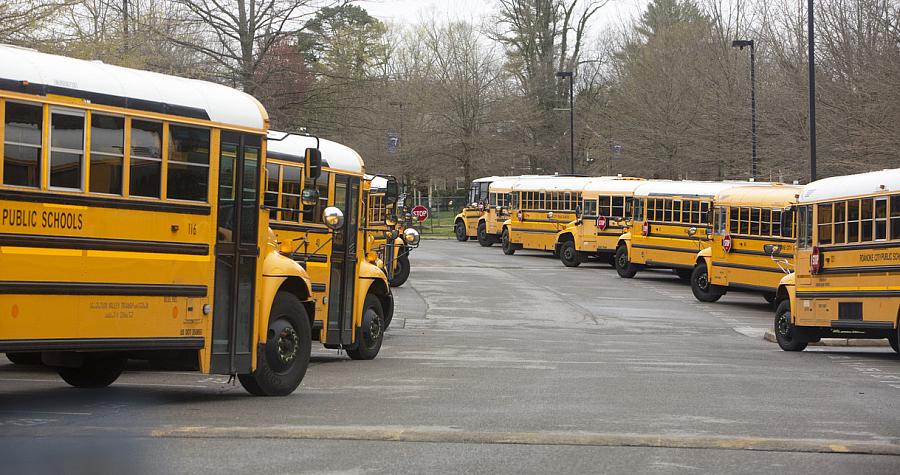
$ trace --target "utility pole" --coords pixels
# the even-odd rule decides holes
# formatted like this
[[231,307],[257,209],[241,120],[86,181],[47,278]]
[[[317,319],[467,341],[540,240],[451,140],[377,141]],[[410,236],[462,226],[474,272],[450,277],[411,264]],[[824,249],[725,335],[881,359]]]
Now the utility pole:
[[755,91],[756,87],[755,72],[755,45],[754,40],[734,40],[731,47],[736,47],[742,50],[747,45],[750,50],[750,63],[751,85],[751,179],[755,181],[757,178],[757,135],[756,112],[756,102]]
[[808,0],[808,58],[809,104],[809,127],[810,149],[810,182],[817,180],[816,163],[816,127],[815,104],[815,67],[814,44],[814,4],[813,0]]
[[569,79],[569,93],[570,105],[569,109],[570,121],[570,174],[574,176],[575,172],[574,145],[574,75],[572,71],[560,71],[556,73],[557,77]]

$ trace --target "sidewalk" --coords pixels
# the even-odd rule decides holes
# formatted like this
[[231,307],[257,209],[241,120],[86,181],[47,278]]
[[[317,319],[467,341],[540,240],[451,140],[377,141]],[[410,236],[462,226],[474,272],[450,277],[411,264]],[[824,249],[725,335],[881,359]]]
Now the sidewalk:
[[[855,339],[833,338],[824,338],[819,342],[813,342],[809,343],[809,346],[821,346],[844,347],[889,347],[890,345],[887,339]],[[769,329],[765,333],[763,337],[766,341],[777,343],[776,337],[773,330]]]

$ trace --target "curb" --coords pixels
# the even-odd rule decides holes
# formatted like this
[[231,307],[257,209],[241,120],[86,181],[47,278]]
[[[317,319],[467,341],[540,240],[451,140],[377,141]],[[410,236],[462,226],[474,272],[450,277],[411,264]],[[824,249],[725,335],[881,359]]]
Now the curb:
[[[833,338],[824,338],[819,342],[810,342],[808,346],[852,347],[890,347],[889,342],[885,339],[855,339]],[[770,329],[765,332],[763,339],[770,342],[777,343],[776,337],[773,330]]]

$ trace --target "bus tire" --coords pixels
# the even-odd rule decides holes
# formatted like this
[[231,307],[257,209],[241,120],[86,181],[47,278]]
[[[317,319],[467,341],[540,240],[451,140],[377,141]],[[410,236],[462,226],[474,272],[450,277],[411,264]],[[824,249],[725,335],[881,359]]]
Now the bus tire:
[[258,396],[285,396],[290,394],[299,386],[305,375],[309,364],[311,348],[311,331],[307,312],[297,297],[289,292],[279,291],[276,295],[271,308],[266,342],[263,351],[258,351],[256,369],[253,373],[238,375],[239,382],[250,394]]
[[487,234],[486,229],[486,223],[482,221],[478,223],[477,230],[477,239],[479,243],[482,247],[488,247],[492,246],[495,242],[492,237]]
[[512,255],[515,253],[516,249],[513,243],[510,242],[509,232],[506,228],[502,230],[501,241],[501,246],[502,250],[505,255]]
[[380,302],[378,298],[372,294],[368,294],[365,299],[364,304],[362,325],[356,329],[356,342],[352,347],[347,349],[347,353],[350,358],[354,360],[371,360],[375,358],[379,352],[383,342],[384,332],[385,327],[384,320],[384,313]]
[[565,241],[560,244],[559,257],[562,263],[567,267],[576,267],[580,265],[581,261],[581,257],[575,247],[574,241]]
[[410,265],[408,255],[401,255],[396,261],[393,275],[389,281],[389,285],[392,287],[400,287],[407,281],[410,273]]
[[41,352],[9,352],[5,354],[7,358],[11,363],[18,365],[41,365],[42,361]]
[[627,246],[622,245],[617,248],[615,255],[615,267],[619,276],[623,278],[633,278],[637,272],[637,267],[633,264],[631,264],[628,255]]
[[705,263],[700,263],[695,266],[692,273],[690,281],[692,293],[698,301],[705,302],[715,302],[719,300],[724,293],[719,286],[714,285],[709,282],[708,270]]
[[795,352],[804,350],[807,346],[808,342],[800,337],[794,324],[791,323],[791,313],[790,300],[785,298],[778,306],[776,312],[774,330],[777,342],[782,350]]
[[454,228],[457,241],[464,242],[468,240],[467,232],[466,227],[463,221],[457,221]]
[[125,357],[114,353],[108,354],[86,354],[82,366],[76,367],[61,367],[57,369],[58,373],[63,380],[70,385],[77,388],[104,388],[115,382],[124,370],[127,361]]
[[677,276],[681,282],[690,283],[693,269],[676,268],[672,270]]

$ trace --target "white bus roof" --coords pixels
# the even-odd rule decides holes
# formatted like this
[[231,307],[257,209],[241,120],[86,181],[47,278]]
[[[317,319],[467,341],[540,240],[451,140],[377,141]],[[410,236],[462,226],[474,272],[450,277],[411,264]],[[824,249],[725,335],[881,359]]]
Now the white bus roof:
[[491,176],[487,177],[484,177],[475,179],[471,182],[476,183],[492,182],[498,179],[504,178],[508,178],[507,177],[501,176]]
[[729,188],[739,186],[750,186],[754,185],[767,184],[766,182],[732,181],[693,181],[683,180],[679,181],[665,180],[649,180],[637,187],[634,191],[634,196],[638,197],[655,196],[711,197],[712,198],[718,193]]
[[900,191],[900,168],[897,168],[851,175],[833,177],[815,181],[804,186],[799,199],[800,203],[852,197],[884,192],[895,192]]
[[529,191],[566,191],[579,192],[585,185],[589,181],[595,178],[586,177],[550,176],[519,180],[512,185],[512,191],[518,191],[522,190]]
[[12,82],[13,86],[3,88],[25,93],[42,95],[51,94],[86,99],[94,103],[204,119],[226,125],[263,129],[268,119],[266,111],[255,98],[240,91],[218,84],[111,65],[98,61],[89,61],[42,53],[30,49],[0,44],[0,79]]
[[387,189],[387,178],[380,176],[375,176],[367,175],[367,179],[369,179],[371,183],[371,189]]
[[[351,148],[335,142],[324,139],[318,139],[318,145],[322,155],[323,167],[354,173],[362,173],[364,166],[361,156]],[[281,154],[297,157],[302,164],[306,148],[316,148],[317,139],[313,137],[269,130],[267,145],[267,153]]]
[[496,179],[490,183],[489,188],[490,192],[510,192],[515,184],[523,180],[531,180],[539,178],[559,178],[558,176],[552,175],[524,175],[520,176],[495,177]]
[[583,189],[584,192],[623,192],[627,193],[632,192],[639,186],[647,182],[646,180],[636,179],[623,179],[615,177],[599,177],[590,180],[586,183]]

